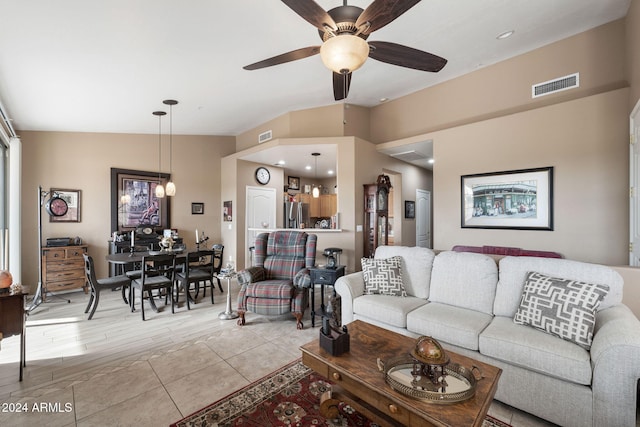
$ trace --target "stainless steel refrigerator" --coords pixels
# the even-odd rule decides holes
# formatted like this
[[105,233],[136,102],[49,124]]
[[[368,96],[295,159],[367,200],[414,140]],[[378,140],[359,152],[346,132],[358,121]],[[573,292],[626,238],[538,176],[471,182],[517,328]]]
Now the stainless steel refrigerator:
[[310,227],[309,204],[305,203],[297,202],[285,202],[284,211],[284,219],[283,223],[285,228],[302,228],[300,224],[304,224],[304,227]]

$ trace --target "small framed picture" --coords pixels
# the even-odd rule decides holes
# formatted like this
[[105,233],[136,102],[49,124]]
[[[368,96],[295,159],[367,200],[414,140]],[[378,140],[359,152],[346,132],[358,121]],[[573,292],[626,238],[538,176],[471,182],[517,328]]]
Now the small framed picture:
[[292,176],[288,176],[288,189],[291,190],[300,190],[300,178],[298,177]]
[[415,217],[415,201],[405,201],[405,218],[408,219],[414,219]]
[[52,188],[49,194],[56,195],[62,199],[67,203],[68,209],[66,214],[62,216],[50,216],[50,222],[81,222],[81,190],[57,189]]
[[192,215],[200,215],[204,214],[204,203],[200,202],[192,202],[191,207]]

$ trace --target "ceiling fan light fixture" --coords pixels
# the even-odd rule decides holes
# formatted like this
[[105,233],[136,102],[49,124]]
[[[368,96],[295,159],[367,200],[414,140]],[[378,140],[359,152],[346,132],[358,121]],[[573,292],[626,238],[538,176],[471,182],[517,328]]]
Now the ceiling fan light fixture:
[[349,34],[340,34],[325,41],[320,48],[320,54],[323,64],[332,71],[341,74],[346,74],[354,71],[361,67],[369,56],[369,46],[367,42],[360,37]]

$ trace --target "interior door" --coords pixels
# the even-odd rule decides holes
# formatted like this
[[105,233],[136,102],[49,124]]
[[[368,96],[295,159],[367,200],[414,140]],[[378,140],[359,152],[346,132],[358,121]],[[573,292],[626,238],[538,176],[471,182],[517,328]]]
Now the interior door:
[[416,246],[421,247],[431,248],[431,234],[430,223],[431,201],[430,192],[425,190],[416,189],[416,204],[415,209],[416,231]]
[[[254,244],[256,236],[265,229],[272,229],[277,227],[276,220],[276,189],[263,187],[246,187],[246,215],[247,239],[246,243],[247,253]],[[245,259],[246,266],[251,266],[251,253],[248,253]]]
[[640,145],[638,142],[640,138],[640,100],[636,105],[630,117],[630,222],[629,226],[630,234],[630,260],[629,262],[631,266],[640,266],[640,184]]

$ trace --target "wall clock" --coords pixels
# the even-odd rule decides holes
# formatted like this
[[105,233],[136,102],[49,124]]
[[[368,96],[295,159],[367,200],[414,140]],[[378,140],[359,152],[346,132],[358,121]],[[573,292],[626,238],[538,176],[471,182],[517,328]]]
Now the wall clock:
[[268,184],[270,180],[270,173],[268,169],[264,167],[260,167],[256,169],[255,173],[255,177],[258,183],[264,185]]
[[68,210],[68,206],[65,200],[57,196],[53,196],[53,197],[49,199],[45,205],[45,209],[49,215],[56,217],[64,216]]

